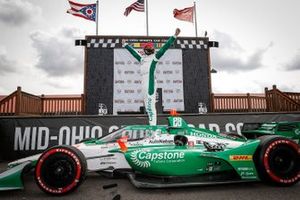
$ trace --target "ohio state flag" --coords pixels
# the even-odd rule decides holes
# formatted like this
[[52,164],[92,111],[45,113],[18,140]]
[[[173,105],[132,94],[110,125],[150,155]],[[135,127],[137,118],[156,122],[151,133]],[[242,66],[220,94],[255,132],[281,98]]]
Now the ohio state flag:
[[173,10],[174,19],[175,18],[179,20],[191,22],[193,23],[194,19],[193,20],[194,10],[194,6],[190,7],[188,7],[180,10],[176,9]]
[[69,0],[69,2],[71,9],[67,10],[67,13],[71,14],[75,16],[83,18],[88,20],[95,21],[96,21],[96,4],[82,4],[74,2]]

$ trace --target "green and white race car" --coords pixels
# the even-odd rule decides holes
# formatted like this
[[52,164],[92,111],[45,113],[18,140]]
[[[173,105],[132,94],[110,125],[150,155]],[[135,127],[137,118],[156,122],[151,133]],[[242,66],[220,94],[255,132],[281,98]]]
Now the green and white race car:
[[98,172],[112,177],[119,174],[127,176],[133,185],[139,188],[178,187],[239,182],[262,181],[282,186],[289,186],[297,183],[300,178],[300,146],[288,138],[277,136],[263,136],[256,139],[247,139],[228,134],[221,134],[205,129],[190,127],[180,116],[170,116],[168,125],[151,126],[147,125],[131,125],[115,131],[99,139],[88,139],[72,146],[55,146],[38,155],[33,156],[18,160],[8,164],[8,170],[0,174],[0,190],[23,189],[22,174],[33,169],[36,183],[44,192],[55,195],[63,195],[75,190],[85,179],[88,172]]

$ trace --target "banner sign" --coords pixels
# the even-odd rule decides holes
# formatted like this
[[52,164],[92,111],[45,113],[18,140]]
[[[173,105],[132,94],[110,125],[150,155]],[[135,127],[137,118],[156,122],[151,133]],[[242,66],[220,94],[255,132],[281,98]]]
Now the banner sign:
[[[119,112],[139,112],[141,106],[143,106],[143,101],[144,91],[142,91],[142,77],[139,63],[134,58],[126,49],[114,49],[114,81],[113,88],[114,86],[113,99],[113,114],[117,114]],[[159,61],[156,68],[156,80],[157,88],[162,88],[162,102],[164,110],[176,109],[178,111],[184,111],[183,77],[182,62],[182,49],[169,49]],[[135,49],[138,51],[144,51],[141,49]]]
[[[52,146],[57,145],[72,145],[79,142],[84,139],[89,138],[96,138],[104,136],[117,129],[125,125],[142,124],[147,124],[147,117],[143,115],[127,116],[91,116],[57,117],[32,117],[24,118],[14,117],[0,118],[0,159],[11,160],[39,153]],[[192,126],[210,129],[219,132],[235,132],[240,133],[243,123],[282,121],[300,121],[300,113],[296,113],[292,114],[217,114],[195,115],[182,115],[183,118]],[[167,115],[162,115],[158,117],[158,124],[167,124]]]

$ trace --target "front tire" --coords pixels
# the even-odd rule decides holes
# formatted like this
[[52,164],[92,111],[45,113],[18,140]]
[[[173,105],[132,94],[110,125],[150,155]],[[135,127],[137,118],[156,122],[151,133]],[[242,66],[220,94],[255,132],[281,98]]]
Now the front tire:
[[256,152],[254,159],[256,166],[258,174],[261,180],[266,182],[281,186],[289,186],[295,184],[299,181],[300,177],[300,146],[291,140],[283,137],[273,136],[260,136],[261,143]]
[[87,164],[84,156],[81,151],[76,148],[72,146],[56,146],[49,149],[42,154],[38,160],[36,165],[35,172],[35,178],[36,182],[40,189],[46,193],[54,195],[63,195],[73,191],[85,180],[86,174]]

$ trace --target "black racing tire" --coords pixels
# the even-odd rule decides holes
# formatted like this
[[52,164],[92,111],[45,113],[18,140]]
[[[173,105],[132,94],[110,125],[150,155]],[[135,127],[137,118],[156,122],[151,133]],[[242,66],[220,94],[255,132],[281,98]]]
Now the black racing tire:
[[258,138],[261,142],[255,153],[254,157],[254,161],[257,169],[258,174],[261,180],[268,183],[279,186],[288,186],[296,184],[300,179],[300,146],[290,139],[278,136],[263,136]]
[[73,191],[84,181],[86,177],[87,167],[87,163],[85,157],[81,151],[76,148],[72,146],[66,146],[56,146],[51,148],[47,150],[41,155],[36,164],[35,171],[35,178],[36,182],[40,189],[46,193],[53,195],[63,195],[69,193]]

